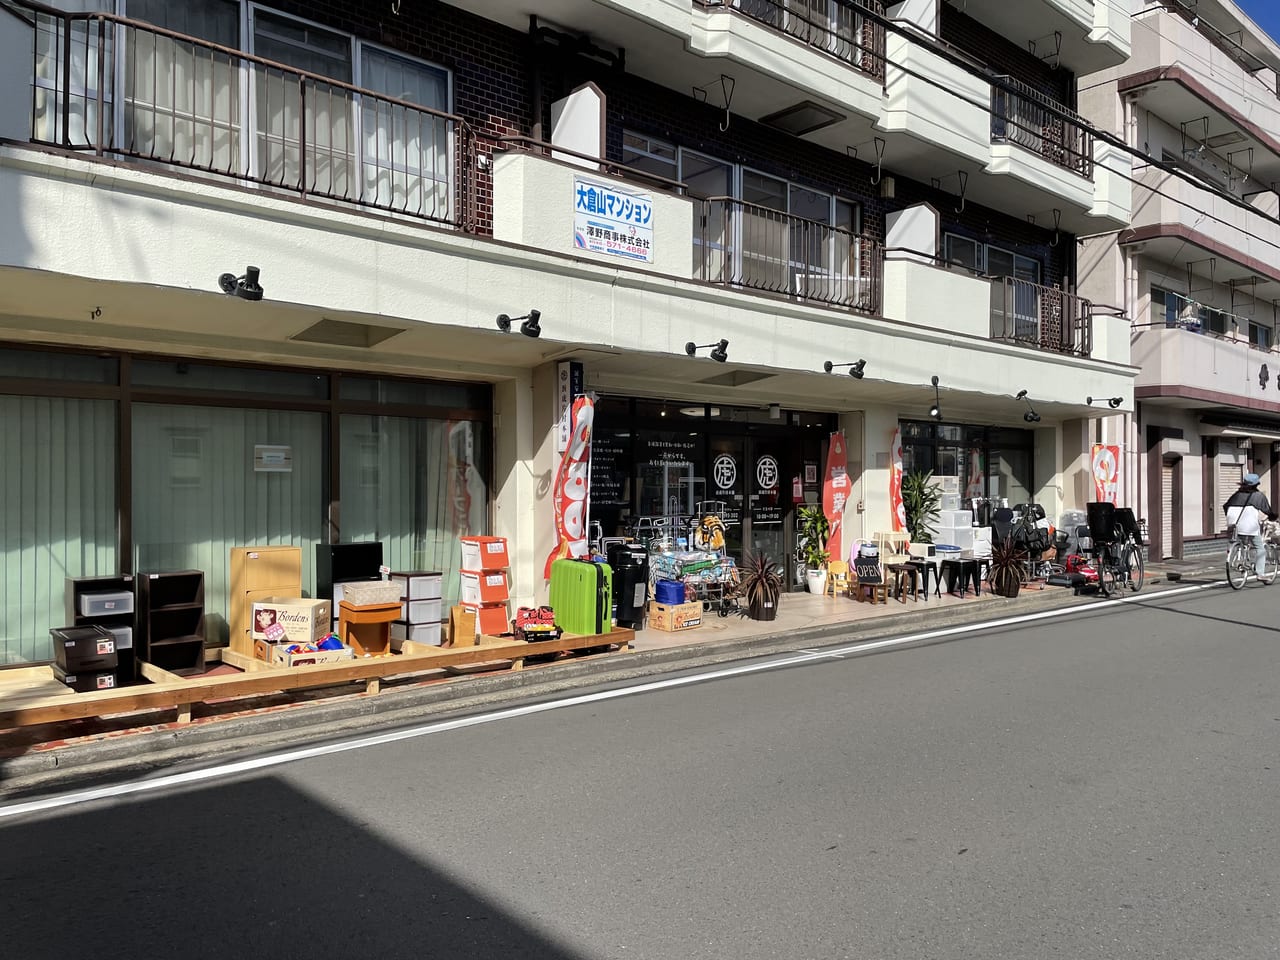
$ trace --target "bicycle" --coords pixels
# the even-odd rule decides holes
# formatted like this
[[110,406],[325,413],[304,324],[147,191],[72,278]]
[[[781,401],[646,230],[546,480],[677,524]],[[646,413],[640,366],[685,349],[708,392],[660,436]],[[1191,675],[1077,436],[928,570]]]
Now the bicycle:
[[[1234,591],[1241,589],[1255,570],[1256,558],[1252,535],[1242,535],[1233,532],[1226,560],[1226,571],[1228,582]],[[1280,524],[1267,519],[1262,526],[1264,541],[1264,555],[1263,574],[1257,575],[1258,581],[1267,586],[1274,581],[1280,568],[1280,545],[1276,542],[1280,537]]]
[[1140,542],[1140,526],[1132,517],[1131,511],[1124,510],[1111,526],[1113,538],[1100,543],[1095,540],[1092,552],[1094,567],[1098,575],[1098,590],[1103,597],[1110,597],[1124,588],[1136,594],[1141,590],[1145,582],[1145,565]]

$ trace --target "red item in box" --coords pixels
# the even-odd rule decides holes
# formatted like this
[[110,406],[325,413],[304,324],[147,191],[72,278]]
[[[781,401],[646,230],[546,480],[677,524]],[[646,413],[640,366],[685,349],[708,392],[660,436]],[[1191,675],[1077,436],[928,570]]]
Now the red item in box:
[[487,571],[504,569],[510,566],[509,555],[506,539],[501,537],[472,536],[460,538],[462,558],[460,569],[474,571]]
[[477,633],[481,635],[494,636],[506,633],[510,630],[507,607],[505,603],[491,604],[472,604],[464,603],[460,605],[467,611],[475,614]]
[[555,626],[555,618],[553,609],[547,605],[539,607],[518,607],[514,622],[514,626],[518,629],[537,626]]

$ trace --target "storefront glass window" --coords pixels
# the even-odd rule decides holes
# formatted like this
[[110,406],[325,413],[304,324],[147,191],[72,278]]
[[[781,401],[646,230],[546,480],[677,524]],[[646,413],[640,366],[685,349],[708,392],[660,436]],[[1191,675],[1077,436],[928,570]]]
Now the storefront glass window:
[[49,629],[66,625],[65,580],[69,577],[109,575],[117,573],[115,477],[116,473],[116,404],[110,401],[0,396],[0,487],[6,494],[0,501],[0,635],[0,665],[52,659]]
[[166,360],[138,360],[133,363],[131,377],[134,386],[175,391],[189,391],[287,396],[296,398],[327,399],[329,390],[328,375],[269,369],[239,367]]
[[458,599],[458,537],[488,534],[488,495],[483,451],[487,449],[486,430],[482,423],[343,414],[340,421],[340,437],[343,453],[340,469],[340,542],[382,541],[384,562],[394,570],[443,572],[446,603]]
[[116,384],[119,380],[119,363],[114,357],[101,357],[85,354],[58,353],[38,351],[0,349],[0,378],[13,378],[69,381],[100,384]]
[[640,431],[638,435],[637,462],[637,477],[640,517],[667,518],[692,516],[696,503],[705,499],[706,479],[702,474],[703,446],[700,433],[686,431]]
[[[325,417],[319,413],[134,403],[133,408],[133,527],[136,573],[197,569],[205,572],[206,637],[210,643],[227,642],[228,563],[231,547],[260,545],[301,546],[303,592],[308,595],[314,586],[315,545],[321,541],[324,519]],[[288,449],[288,464],[285,469],[261,456],[263,446]]]
[[479,410],[488,409],[490,402],[490,385],[478,384],[414,381],[385,378],[381,379],[343,376],[340,382],[339,393],[342,400]]

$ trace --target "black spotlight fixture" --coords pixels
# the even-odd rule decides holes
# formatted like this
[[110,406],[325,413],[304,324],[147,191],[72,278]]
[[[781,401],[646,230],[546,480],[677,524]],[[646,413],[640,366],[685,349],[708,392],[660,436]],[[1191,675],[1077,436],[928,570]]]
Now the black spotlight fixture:
[[685,351],[688,356],[692,357],[696,355],[696,351],[700,349],[712,348],[709,355],[711,359],[722,364],[727,361],[727,349],[730,342],[726,339],[721,339],[716,344],[697,345],[691,341],[686,343],[685,347]]
[[836,368],[848,367],[850,376],[859,380],[863,378],[866,363],[865,359],[861,359],[857,362],[836,364],[831,361],[825,361],[823,367],[825,372],[829,374]]
[[540,323],[540,311],[536,309],[531,309],[528,314],[513,318],[505,314],[499,314],[496,319],[497,328],[503,332],[509,332],[514,321],[523,321],[519,331],[524,335],[531,338],[538,338],[541,332]]
[[1040,415],[1035,411],[1027,395],[1028,391],[1025,388],[1017,393],[1015,399],[1025,400],[1027,405],[1028,409],[1023,415],[1024,421],[1028,423],[1038,423],[1041,419]]
[[930,408],[928,414],[930,418],[939,421],[942,419],[942,413],[940,405],[939,384],[939,379],[937,375],[932,375],[931,382],[935,390],[935,402]]
[[1091,406],[1096,400],[1100,403],[1105,401],[1111,409],[1117,409],[1123,404],[1123,397],[1101,398],[1086,397],[1086,403]]
[[250,301],[257,301],[263,298],[264,292],[259,282],[260,270],[255,266],[246,266],[244,276],[238,277],[231,273],[225,273],[219,276],[218,283],[221,290],[228,295],[235,295]]

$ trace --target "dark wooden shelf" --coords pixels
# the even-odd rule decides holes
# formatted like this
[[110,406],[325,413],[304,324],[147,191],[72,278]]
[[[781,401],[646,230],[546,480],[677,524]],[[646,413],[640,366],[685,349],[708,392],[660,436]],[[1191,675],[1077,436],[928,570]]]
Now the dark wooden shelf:
[[205,640],[204,636],[194,635],[188,635],[161,639],[151,639],[148,645],[152,648],[193,643],[204,644]]
[[137,627],[135,643],[140,659],[168,672],[184,675],[198,674],[204,672],[204,573],[189,570],[169,573],[145,573],[137,575]]

